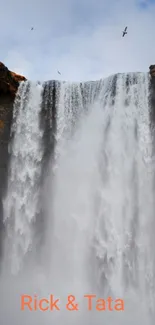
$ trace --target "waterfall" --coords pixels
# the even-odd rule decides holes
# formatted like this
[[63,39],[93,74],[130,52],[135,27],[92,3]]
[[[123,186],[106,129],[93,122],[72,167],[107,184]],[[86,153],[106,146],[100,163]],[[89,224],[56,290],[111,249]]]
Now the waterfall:
[[[105,324],[109,325],[148,324],[155,324],[155,288],[154,227],[155,223],[154,212],[154,198],[153,137],[150,120],[149,89],[149,74],[139,73],[129,74],[118,74],[97,82],[77,83],[62,82],[58,83],[33,84],[30,82],[22,83],[19,88],[14,105],[14,111],[10,149],[10,164],[7,192],[3,203],[4,211],[5,239],[0,285],[2,294],[0,300],[0,324],[24,325],[28,323],[34,325],[53,324],[98,325]],[[60,299],[59,310],[42,312],[36,311],[20,311],[20,298],[25,294],[47,299],[51,293],[56,299]],[[124,311],[96,311],[94,297],[92,311],[88,310],[87,294],[96,295],[96,299],[124,299]],[[65,307],[68,295],[74,295],[79,305],[79,310],[70,312]],[[39,235],[43,237],[42,242],[37,241]]]
[[10,150],[11,152],[10,171],[8,183],[8,189],[4,204],[4,221],[6,225],[6,256],[11,260],[10,265],[13,272],[18,272],[21,266],[24,257],[28,251],[30,251],[33,244],[33,224],[35,221],[36,216],[39,212],[39,180],[41,173],[42,147],[41,138],[42,140],[42,133],[39,127],[39,114],[41,109],[42,91],[42,87],[39,85],[31,84],[27,82],[20,85],[16,98],[14,106],[14,122],[12,126],[12,133],[13,137]]

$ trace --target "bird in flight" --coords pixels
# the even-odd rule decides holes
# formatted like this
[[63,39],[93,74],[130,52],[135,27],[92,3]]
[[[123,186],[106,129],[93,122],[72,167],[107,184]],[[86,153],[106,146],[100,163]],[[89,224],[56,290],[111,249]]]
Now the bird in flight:
[[127,33],[127,27],[124,28],[126,29],[124,29],[122,37],[124,37]]
[[60,74],[60,75],[62,74],[58,71],[57,70],[58,74]]
[[32,28],[31,26],[31,31],[34,30],[33,26]]

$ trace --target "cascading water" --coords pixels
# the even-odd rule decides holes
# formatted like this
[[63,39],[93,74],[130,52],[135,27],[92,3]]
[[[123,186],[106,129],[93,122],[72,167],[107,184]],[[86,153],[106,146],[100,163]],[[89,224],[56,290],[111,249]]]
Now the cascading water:
[[[7,194],[4,203],[4,217],[6,224],[6,243],[4,252],[3,271],[1,275],[0,321],[1,325],[52,324],[58,323],[64,325],[73,324],[80,325],[87,324],[124,325],[133,323],[143,325],[154,324],[155,291],[154,226],[154,171],[151,164],[152,142],[149,109],[149,79],[147,74],[119,74],[98,82],[79,84],[60,83],[56,90],[55,107],[55,121],[54,135],[55,141],[45,180],[50,185],[44,194],[45,202],[40,201],[40,192],[46,190],[46,186],[40,189],[40,180],[42,172],[43,146],[43,130],[40,130],[40,116],[42,92],[42,85],[23,84],[19,89],[14,107],[15,123],[13,127],[14,134],[11,153],[10,171]],[[47,311],[43,313],[36,311],[20,311],[20,294],[36,295],[48,299],[49,293],[60,299],[60,311]],[[96,299],[109,297],[124,299],[124,311],[97,311],[93,301],[93,310],[88,312],[88,302],[83,296],[87,294],[96,294]],[[38,254],[42,255],[41,261],[36,259],[36,253],[34,229],[37,225],[36,220],[41,207],[46,201],[46,208],[42,217],[45,229],[42,247],[37,246]],[[75,295],[80,310],[71,312],[64,309],[69,294]],[[11,274],[15,261],[19,269],[25,260],[29,262],[24,265],[24,269],[16,275]],[[53,109],[53,101],[51,91],[44,89],[45,97]],[[5,263],[7,255],[12,258]],[[6,264],[8,269],[7,275],[4,269]],[[29,259],[24,256],[28,252]],[[44,104],[46,110],[48,105]]]
[[41,173],[42,147],[42,133],[39,128],[39,114],[41,110],[42,94],[42,87],[39,85],[31,84],[27,82],[21,84],[18,91],[14,107],[14,123],[12,127],[13,139],[11,154],[10,173],[8,183],[8,190],[4,205],[4,221],[6,224],[6,231],[7,236],[6,241],[6,249],[5,256],[10,257],[10,266],[13,272],[19,271],[24,257],[33,244],[33,224],[39,209],[39,181]]

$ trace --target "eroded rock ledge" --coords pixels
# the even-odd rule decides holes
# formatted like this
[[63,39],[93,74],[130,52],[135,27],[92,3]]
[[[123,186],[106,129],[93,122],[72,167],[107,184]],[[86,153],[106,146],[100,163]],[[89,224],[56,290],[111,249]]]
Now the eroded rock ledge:
[[11,71],[9,71],[7,67],[1,62],[0,63],[0,98],[2,94],[3,95],[8,95],[13,98],[11,99],[13,100],[16,94],[17,88],[18,90],[19,82],[21,81],[25,81],[26,79],[25,77],[17,74]]
[[[17,90],[21,81],[26,81],[26,78],[13,72],[9,71],[9,70],[1,61],[0,63],[0,156],[2,161],[3,159],[3,155],[1,155],[1,147],[2,143],[8,142],[8,140],[10,132],[10,125],[12,118],[13,104]],[[0,169],[1,167],[1,161],[0,163]]]
[[[13,104],[17,90],[21,81],[26,81],[26,78],[11,71],[1,62],[0,63],[0,144],[8,141],[9,132],[12,115]],[[1,147],[0,149],[0,158],[1,156]],[[0,167],[1,169],[1,165],[0,163]]]

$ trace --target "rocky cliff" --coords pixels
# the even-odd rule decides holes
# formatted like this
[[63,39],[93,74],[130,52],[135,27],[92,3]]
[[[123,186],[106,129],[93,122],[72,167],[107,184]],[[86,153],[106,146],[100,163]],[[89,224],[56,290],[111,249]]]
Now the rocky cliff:
[[[12,118],[13,108],[13,104],[14,100],[20,81],[22,81],[26,80],[26,78],[8,70],[8,69],[1,61],[0,63],[0,230],[2,227],[2,197],[3,197],[6,186],[7,175],[8,163],[8,144],[10,136],[10,130]],[[1,237],[1,232],[0,235]]]
[[[2,160],[3,155],[1,155],[2,145],[3,147],[5,143],[8,143],[8,140],[10,132],[10,126],[12,117],[13,105],[14,100],[20,81],[24,81],[27,79],[26,78],[8,70],[8,69],[1,61],[0,63],[0,156]],[[1,165],[1,159],[0,162],[0,169],[2,168]]]
[[8,69],[1,61],[0,64],[0,98],[5,95],[6,96],[12,101],[14,100],[16,92],[18,88],[20,80],[21,81],[25,81],[26,79],[25,77],[17,74],[8,70]]

